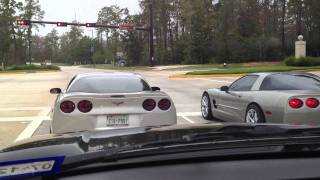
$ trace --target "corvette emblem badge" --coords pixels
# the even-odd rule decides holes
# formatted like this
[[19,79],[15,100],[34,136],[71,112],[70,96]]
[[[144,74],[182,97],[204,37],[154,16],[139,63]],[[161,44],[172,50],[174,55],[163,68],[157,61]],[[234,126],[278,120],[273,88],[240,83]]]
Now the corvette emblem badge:
[[119,106],[120,105],[124,103],[125,102],[112,102],[112,104]]

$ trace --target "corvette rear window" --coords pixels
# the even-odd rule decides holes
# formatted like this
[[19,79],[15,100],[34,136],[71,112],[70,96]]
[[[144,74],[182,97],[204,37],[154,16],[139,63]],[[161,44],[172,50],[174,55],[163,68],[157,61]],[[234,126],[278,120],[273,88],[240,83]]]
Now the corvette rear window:
[[305,75],[300,75],[280,74],[273,74],[275,75],[270,75],[265,78],[262,83],[260,87],[260,90],[320,90],[320,81],[316,78]]
[[67,91],[68,92],[75,92],[96,93],[131,93],[145,91],[150,91],[150,87],[149,86],[144,80],[137,77],[130,77],[122,76],[124,77],[119,76],[115,77],[102,77],[96,76],[98,77],[83,77],[76,80],[71,84]]

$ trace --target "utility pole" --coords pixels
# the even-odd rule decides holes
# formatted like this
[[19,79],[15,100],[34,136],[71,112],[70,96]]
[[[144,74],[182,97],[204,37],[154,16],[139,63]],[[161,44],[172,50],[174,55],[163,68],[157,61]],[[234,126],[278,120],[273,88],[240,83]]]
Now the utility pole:
[[150,66],[153,67],[154,65],[154,50],[153,33],[153,28],[154,30],[153,23],[153,0],[149,0],[149,27],[150,25],[149,34],[149,54],[150,52],[149,56]]
[[95,48],[94,45],[94,39],[93,30],[92,30],[91,45],[91,49],[90,47],[91,56],[94,69],[96,66],[95,62],[93,58]]
[[286,7],[286,0],[282,0],[282,12],[281,27],[281,48],[282,56],[285,56],[285,23]]

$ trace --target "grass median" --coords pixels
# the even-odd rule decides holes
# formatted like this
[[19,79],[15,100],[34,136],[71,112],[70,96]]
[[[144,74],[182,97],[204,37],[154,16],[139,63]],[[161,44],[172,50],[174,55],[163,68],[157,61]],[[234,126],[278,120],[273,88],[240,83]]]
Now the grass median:
[[114,66],[110,64],[98,64],[94,65],[90,64],[91,65],[81,65],[81,67],[88,68],[104,69],[117,70],[131,71],[140,70],[150,70],[150,67],[146,66],[122,66],[124,67],[120,66]]
[[227,68],[218,68],[210,70],[200,71],[194,71],[186,73],[188,75],[206,75],[225,74],[244,74],[249,73],[268,72],[280,72],[299,71],[305,71],[320,70],[320,66],[302,67],[294,67],[288,66],[281,64],[277,64],[275,65],[255,66],[248,67],[248,66],[229,67]]

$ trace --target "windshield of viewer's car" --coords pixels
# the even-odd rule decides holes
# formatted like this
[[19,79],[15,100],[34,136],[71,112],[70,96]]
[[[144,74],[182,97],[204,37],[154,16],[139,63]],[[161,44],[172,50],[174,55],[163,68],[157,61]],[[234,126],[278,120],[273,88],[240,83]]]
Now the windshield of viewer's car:
[[[237,126],[274,125],[307,128],[320,126],[320,0],[113,0],[0,0],[0,150],[8,146],[15,146],[24,140],[37,141],[39,137],[65,145],[58,137],[73,136],[78,133],[79,137],[86,138],[83,142],[90,142],[90,134],[105,132],[106,136],[111,130],[124,132],[118,136],[124,145],[135,145],[135,141],[127,142],[123,136],[135,132],[140,128],[152,129],[171,128],[174,133],[180,127],[197,129],[206,125],[226,126],[230,124]],[[100,147],[119,147],[111,143]],[[31,154],[21,152],[27,159]]]

